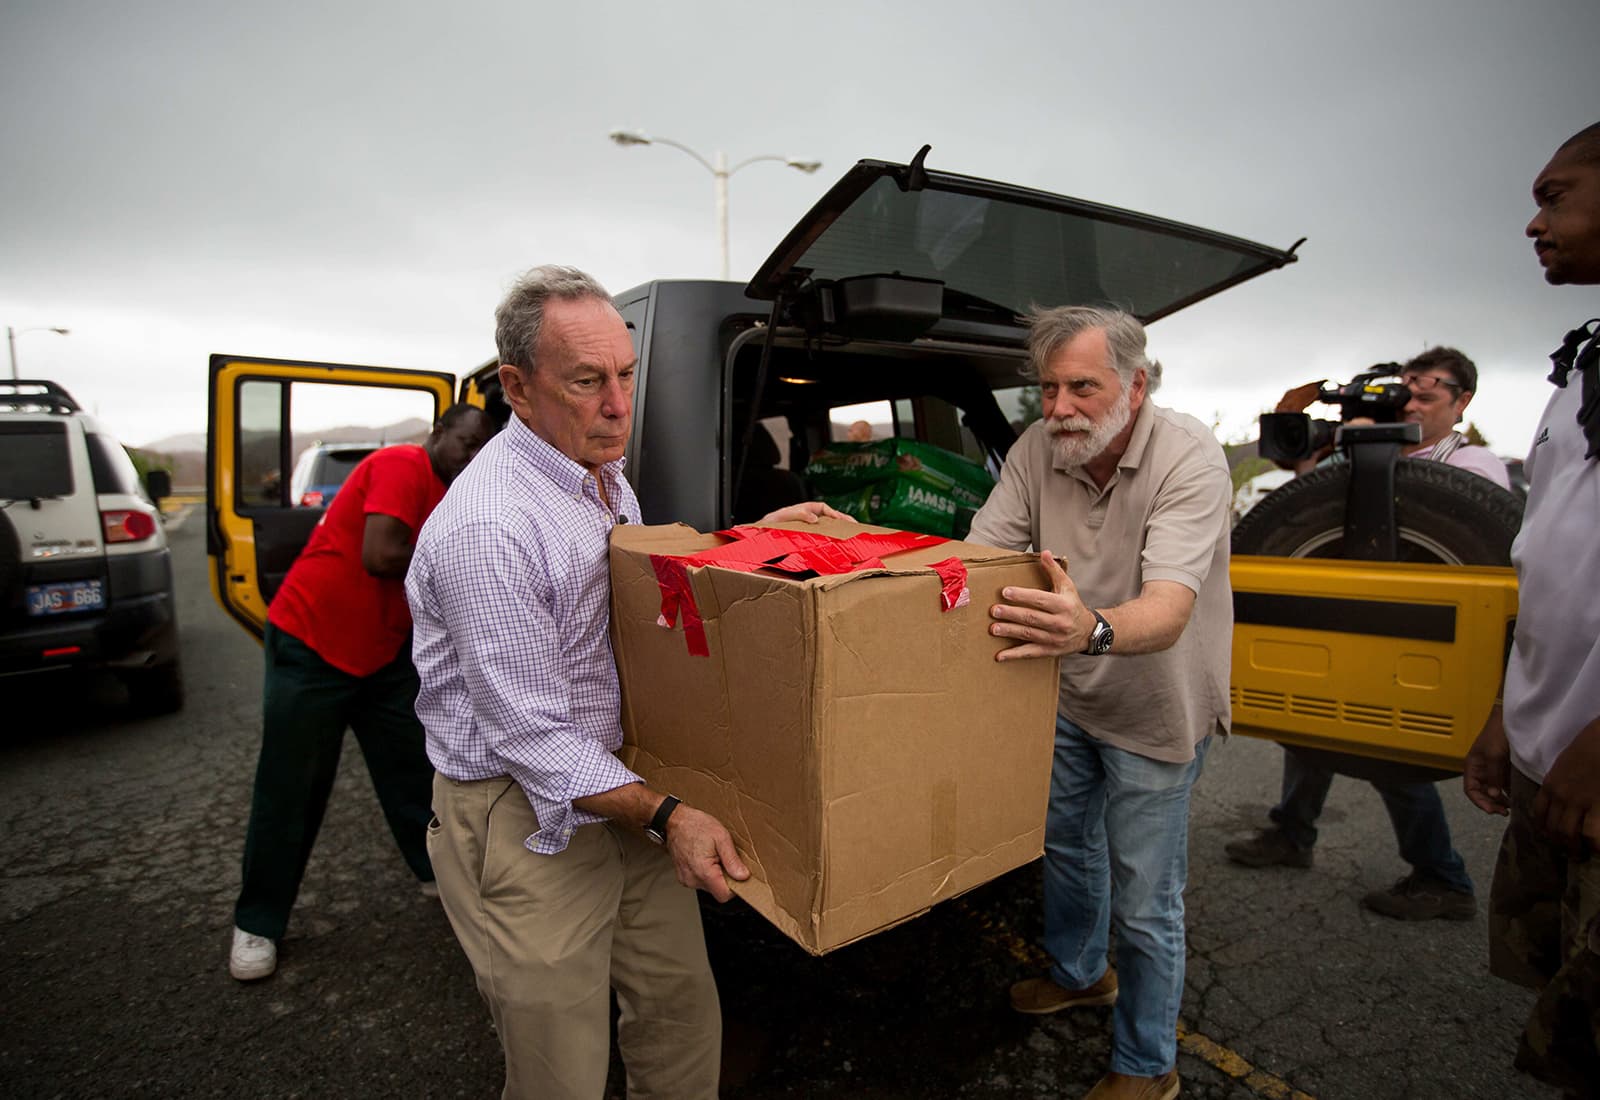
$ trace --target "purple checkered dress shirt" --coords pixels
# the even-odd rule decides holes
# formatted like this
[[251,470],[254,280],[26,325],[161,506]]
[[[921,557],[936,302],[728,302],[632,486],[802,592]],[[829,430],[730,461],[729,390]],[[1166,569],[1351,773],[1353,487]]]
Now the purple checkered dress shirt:
[[415,709],[426,730],[427,755],[441,775],[466,782],[509,774],[521,785],[541,826],[524,844],[535,853],[560,853],[577,827],[604,819],[573,807],[573,800],[640,780],[613,755],[621,743],[619,685],[608,632],[609,604],[608,539],[616,521],[640,522],[637,499],[622,475],[623,459],[600,468],[614,512],[601,499],[594,476],[513,418],[460,475],[420,532],[405,584],[414,622],[414,659],[422,682]]

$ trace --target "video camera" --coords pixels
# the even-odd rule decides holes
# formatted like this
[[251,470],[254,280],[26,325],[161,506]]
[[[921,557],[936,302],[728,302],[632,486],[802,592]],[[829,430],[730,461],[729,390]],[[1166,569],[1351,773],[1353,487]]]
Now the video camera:
[[1312,400],[1340,406],[1340,421],[1314,419],[1304,412],[1279,412],[1262,414],[1260,420],[1259,455],[1277,463],[1292,463],[1304,460],[1333,445],[1340,425],[1358,417],[1368,418],[1378,424],[1399,423],[1412,392],[1400,378],[1402,367],[1396,363],[1383,363],[1362,372],[1343,386],[1323,381]]

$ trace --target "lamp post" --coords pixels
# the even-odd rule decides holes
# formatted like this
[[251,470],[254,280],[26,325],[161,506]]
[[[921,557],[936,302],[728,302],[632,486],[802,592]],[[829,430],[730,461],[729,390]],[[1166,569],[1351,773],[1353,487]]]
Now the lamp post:
[[16,337],[33,331],[48,331],[64,336],[69,335],[69,329],[63,327],[45,326],[26,328],[19,330],[7,325],[7,336],[11,375],[13,381],[18,380],[19,376],[15,345]]
[[615,130],[609,133],[610,139],[620,146],[649,145],[654,144],[668,146],[686,153],[710,172],[714,178],[719,253],[721,266],[721,279],[729,279],[728,182],[729,177],[751,164],[763,161],[775,161],[808,174],[815,173],[821,166],[821,161],[769,154],[750,157],[729,168],[723,151],[716,151],[711,160],[684,144],[665,138],[648,136],[637,131]]

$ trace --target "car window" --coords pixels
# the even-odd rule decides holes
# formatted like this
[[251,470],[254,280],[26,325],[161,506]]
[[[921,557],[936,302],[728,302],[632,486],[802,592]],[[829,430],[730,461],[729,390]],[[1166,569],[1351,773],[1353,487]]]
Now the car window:
[[24,500],[70,496],[74,488],[66,424],[59,422],[38,421],[0,424],[0,500]]
[[1025,383],[1017,386],[996,390],[995,398],[1002,412],[1019,435],[1028,425],[1041,418],[1041,398],[1039,386],[1035,383]]
[[372,453],[374,448],[350,448],[324,452],[314,478],[315,483],[339,484],[343,482],[359,462]]
[[[235,461],[238,508],[323,506],[359,461],[378,447],[398,443],[423,443],[434,421],[434,397],[424,390],[388,390],[379,387],[270,379],[246,379],[239,384],[239,450]],[[318,493],[314,500],[304,496],[308,492]],[[292,470],[292,478],[284,478],[284,470]]]
[[830,430],[832,442],[868,442],[872,440],[894,436],[896,432],[896,418],[894,405],[889,401],[883,400],[835,407],[829,410]]
[[139,481],[138,473],[126,451],[113,440],[99,433],[87,433],[86,437],[90,459],[91,473],[97,493],[115,493],[144,496],[144,491]]

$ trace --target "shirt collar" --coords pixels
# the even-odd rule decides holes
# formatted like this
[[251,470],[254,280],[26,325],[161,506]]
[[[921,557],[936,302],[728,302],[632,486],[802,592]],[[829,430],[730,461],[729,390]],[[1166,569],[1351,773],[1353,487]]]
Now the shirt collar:
[[1118,468],[1135,469],[1140,465],[1153,431],[1154,408],[1147,391],[1143,402],[1135,418],[1133,431],[1126,448],[1118,463]]
[[[510,447],[563,491],[580,496],[591,472],[538,435],[513,413],[503,430],[507,434]],[[600,467],[599,473],[604,476],[608,494],[617,487],[626,463],[626,455]]]

